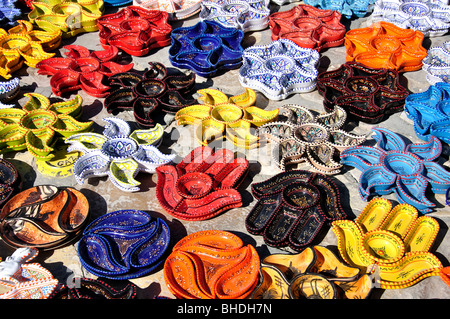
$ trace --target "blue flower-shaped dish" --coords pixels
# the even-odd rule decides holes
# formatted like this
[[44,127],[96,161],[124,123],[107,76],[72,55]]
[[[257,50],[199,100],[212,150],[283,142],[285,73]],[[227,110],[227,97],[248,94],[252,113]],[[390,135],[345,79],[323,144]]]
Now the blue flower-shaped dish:
[[133,1],[131,0],[104,0],[104,2],[107,6],[118,7],[124,6],[127,5],[131,5]]
[[440,46],[433,47],[428,50],[427,56],[423,59],[422,63],[423,63],[422,69],[427,73],[427,80],[431,85],[435,84],[439,82],[450,82],[450,41],[446,41]]
[[305,4],[317,7],[321,9],[337,11],[348,19],[350,19],[353,15],[359,18],[365,16],[368,11],[370,7],[376,0],[355,0],[357,1],[349,0],[304,0]]
[[8,27],[12,26],[15,22],[22,14],[22,10],[20,9],[16,6],[17,0],[0,0],[0,27]]
[[445,194],[450,188],[450,174],[445,168],[433,161],[441,155],[442,147],[440,140],[433,136],[427,143],[412,143],[407,145],[401,137],[389,130],[381,128],[372,128],[375,133],[374,139],[378,142],[376,146],[357,146],[348,148],[341,153],[341,164],[352,166],[362,171],[359,181],[359,192],[363,200],[367,201],[371,194],[384,195],[395,193],[399,202],[409,204],[413,206],[422,213],[429,213],[436,205],[427,198],[426,191],[430,190],[436,194]]
[[78,245],[78,254],[83,267],[96,276],[118,280],[125,280],[140,277],[152,271],[164,261],[164,255],[170,242],[170,233],[168,225],[161,219],[153,217],[144,212],[136,210],[119,210],[99,217],[86,227]]
[[291,94],[311,91],[315,89],[318,72],[317,67],[320,55],[316,50],[300,47],[291,40],[281,39],[264,46],[253,46],[244,50],[243,57],[243,64],[239,71],[239,80],[243,86],[259,91],[265,95],[268,99],[275,100],[281,100],[286,98]]
[[242,56],[243,50],[241,43],[244,35],[243,31],[235,28],[227,28],[214,21],[201,21],[193,26],[176,28],[171,32],[171,46],[169,49],[169,59],[174,67],[189,69],[193,71],[198,75],[204,77],[211,77],[215,75],[220,71],[238,68],[242,63]]
[[0,82],[0,108],[11,108],[15,106],[12,104],[3,104],[11,100],[17,96],[20,90],[19,82],[19,78],[15,78],[2,82]]

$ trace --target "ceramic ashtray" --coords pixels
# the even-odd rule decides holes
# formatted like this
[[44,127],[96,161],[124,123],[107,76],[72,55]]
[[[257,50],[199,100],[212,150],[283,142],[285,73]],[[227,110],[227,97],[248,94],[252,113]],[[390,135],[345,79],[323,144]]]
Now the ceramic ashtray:
[[320,51],[327,48],[339,46],[343,44],[346,31],[345,27],[340,21],[342,16],[339,12],[331,10],[324,10],[308,5],[299,5],[287,11],[275,12],[269,16],[269,24],[272,34],[272,40],[289,39],[301,47],[313,49]]
[[102,51],[91,51],[82,46],[76,45],[66,45],[63,48],[69,51],[65,53],[66,58],[55,57],[39,62],[35,67],[39,69],[37,74],[47,75],[51,75],[50,84],[55,95],[60,96],[65,93],[82,90],[89,95],[96,97],[105,97],[108,93],[109,88],[105,83],[107,78],[115,74],[126,72],[132,69],[134,64],[121,64],[113,61],[117,59],[119,52],[117,47],[111,46]]
[[158,167],[156,171],[158,178],[156,189],[156,193],[159,204],[168,213],[177,218],[184,220],[205,220],[216,216],[226,210],[242,206],[241,194],[237,189],[244,179],[248,171],[248,161],[244,158],[236,158],[232,151],[225,149],[219,149],[214,152],[209,146],[201,146],[193,150],[179,163],[175,165],[165,165]]
[[326,111],[333,112],[336,106],[343,108],[352,119],[372,124],[381,122],[387,118],[391,114],[404,110],[405,99],[409,94],[407,89],[400,84],[400,77],[398,72],[394,69],[384,69],[368,67],[361,63],[353,62],[347,62],[335,70],[327,71],[320,73],[317,78],[317,88],[319,92],[323,97],[323,104]]
[[111,117],[102,119],[107,123],[102,134],[94,133],[83,133],[74,135],[64,141],[70,145],[67,152],[77,151],[83,153],[76,161],[73,166],[73,173],[76,180],[79,184],[83,184],[86,179],[93,177],[108,176],[112,183],[118,188],[127,192],[134,192],[139,190],[140,182],[134,178],[141,171],[147,173],[154,173],[157,167],[171,162],[176,156],[175,154],[166,155],[161,153],[157,147],[161,142],[164,131],[161,125],[157,124],[154,128],[145,130],[136,130],[132,132],[128,123],[121,119]]
[[158,113],[174,113],[187,106],[195,103],[194,99],[189,97],[194,93],[195,81],[195,73],[191,72],[187,74],[180,72],[176,73],[172,72],[169,74],[167,69],[163,64],[156,62],[149,62],[150,68],[145,73],[131,72],[119,73],[110,77],[108,85],[111,87],[111,93],[107,95],[104,101],[105,106],[108,113],[116,113],[122,110],[132,110],[136,121],[141,128],[149,128],[156,124],[154,118]]
[[222,139],[225,137],[235,145],[243,148],[250,149],[259,146],[259,138],[251,133],[252,126],[259,126],[275,120],[278,116],[279,110],[264,110],[254,106],[256,99],[256,93],[250,89],[246,89],[244,93],[228,98],[226,94],[216,89],[203,89],[196,92],[200,94],[199,100],[203,100],[204,104],[197,104],[183,108],[176,113],[175,118],[179,125],[189,124],[196,125],[195,134],[197,139],[200,144],[205,145],[216,139]]
[[359,18],[363,17],[370,11],[375,0],[362,0],[358,1],[344,0],[307,0],[303,2],[306,3],[305,4],[320,8],[320,9],[337,11],[341,14],[348,19],[355,17]]
[[239,237],[227,231],[213,230],[206,230],[193,233],[181,239],[173,248],[164,265],[164,280],[168,288],[177,298],[190,299],[244,299],[248,297],[258,282],[260,262],[258,254],[252,245],[245,245]]
[[172,30],[171,37],[171,46],[169,49],[169,59],[174,67],[189,69],[193,71],[200,76],[205,77],[211,77],[217,75],[219,71],[224,71],[238,68],[242,63],[242,54],[243,50],[241,43],[244,35],[243,31],[235,28],[227,28],[213,21],[201,21],[194,25],[186,27],[180,27]]
[[318,73],[317,69],[319,58],[319,53],[315,50],[307,48],[302,48],[290,40],[281,39],[264,46],[252,46],[245,49],[243,53],[243,64],[239,70],[239,80],[243,86],[259,91],[269,99],[274,100],[282,100],[295,93],[309,92],[315,89],[316,85],[316,80]]
[[301,163],[306,163],[312,168],[323,174],[331,174],[338,173],[342,166],[339,162],[339,152],[351,146],[358,145],[365,141],[366,136],[362,135],[357,135],[348,133],[341,129],[346,119],[346,114],[344,110],[337,106],[334,112],[317,115],[302,106],[289,104],[282,107],[287,112],[287,121],[277,121],[262,125],[257,129],[257,133],[262,141],[270,141],[272,148],[272,157],[274,161],[280,169],[284,170],[294,164]]
[[188,0],[184,1],[170,0],[133,0],[133,5],[142,7],[148,9],[162,11],[168,13],[171,20],[179,20],[186,19],[196,14],[200,11],[202,1],[198,0]]
[[0,109],[5,108],[10,108],[14,107],[14,104],[4,104],[15,98],[18,94],[20,90],[19,81],[20,83],[19,78],[14,78],[9,80],[1,82],[0,83]]
[[151,10],[135,6],[128,6],[115,13],[104,15],[97,20],[99,31],[100,43],[104,46],[114,46],[133,56],[140,56],[147,55],[151,50],[169,45],[170,43],[170,33],[172,28],[168,22],[168,13],[155,10]]
[[89,224],[83,232],[83,235],[78,244],[78,254],[83,267],[91,273],[99,277],[117,280],[122,280],[140,277],[151,272],[164,261],[163,257],[170,242],[170,231],[167,224],[161,219],[137,210],[119,210],[101,216]]
[[428,199],[427,193],[444,194],[450,187],[450,174],[445,168],[435,161],[440,155],[442,151],[442,145],[439,139],[432,136],[429,141],[424,143],[412,143],[408,144],[397,134],[389,130],[381,128],[373,128],[376,146],[361,145],[348,148],[341,153],[341,164],[352,166],[362,171],[359,180],[359,192],[362,199],[367,201],[370,195],[386,195],[394,192],[400,203],[405,203],[414,207],[420,212],[424,214],[431,212],[436,205]]
[[82,98],[78,95],[69,100],[52,103],[47,97],[37,93],[24,93],[28,99],[21,109],[15,108],[0,109],[0,123],[2,127],[0,130],[0,152],[4,153],[13,151],[26,150],[35,158],[40,161],[46,161],[51,160],[54,156],[54,144],[59,140],[81,132],[85,132],[90,130],[93,122],[80,122],[76,119],[81,116],[82,110]]
[[301,170],[290,170],[276,175],[262,182],[252,184],[252,194],[258,201],[247,216],[245,222],[246,228],[249,233],[263,236],[265,243],[270,246],[297,251],[302,250],[313,242],[324,226],[335,220],[343,219],[347,216],[340,203],[340,195],[339,190],[331,178],[325,175]]
[[17,194],[21,190],[22,186],[22,180],[20,175],[14,165],[10,162],[4,159],[0,159],[0,208],[13,196]]
[[199,15],[200,20],[214,21],[226,27],[236,28],[241,30],[244,32],[264,30],[268,26],[269,22],[270,9],[269,8],[269,0],[206,0],[202,2],[202,8]]
[[434,46],[429,49],[427,55],[423,60],[423,65],[422,69],[427,73],[426,77],[428,82],[433,85],[439,82],[449,82],[450,68],[450,41],[445,41],[439,46]]
[[51,185],[43,185],[30,188],[19,193],[10,199],[3,207],[0,214],[0,235],[7,244],[13,247],[33,247],[44,250],[54,249],[68,243],[77,238],[89,217],[89,204],[85,196],[79,191],[73,188],[67,187],[58,187]]

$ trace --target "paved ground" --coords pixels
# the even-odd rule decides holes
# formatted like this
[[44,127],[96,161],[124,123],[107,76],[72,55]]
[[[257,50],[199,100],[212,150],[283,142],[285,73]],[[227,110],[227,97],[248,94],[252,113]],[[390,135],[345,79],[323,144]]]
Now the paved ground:
[[[136,178],[142,182],[141,191],[131,194],[119,191],[107,178],[91,179],[83,185],[78,185],[72,176],[59,179],[47,177],[36,170],[36,163],[27,152],[5,154],[4,157],[16,165],[25,181],[24,187],[30,187],[34,185],[51,184],[71,186],[81,190],[88,198],[91,205],[92,219],[108,212],[123,209],[135,209],[149,211],[166,220],[171,230],[174,242],[191,233],[199,230],[216,229],[231,231],[241,236],[245,243],[254,244],[262,258],[270,253],[282,252],[265,245],[261,237],[249,235],[245,228],[244,220],[256,202],[251,195],[250,188],[251,183],[265,180],[279,171],[271,162],[265,147],[260,150],[244,151],[250,162],[250,173],[241,188],[244,200],[243,207],[230,210],[213,219],[199,222],[190,222],[180,221],[165,213],[158,203],[155,195],[156,175],[140,174]],[[72,276],[94,277],[81,266],[76,250],[76,244],[52,251],[40,253],[36,260],[41,263],[63,282]],[[450,289],[437,277],[430,277],[409,288],[394,290],[374,290],[370,298],[383,299],[412,298],[430,299],[450,297]],[[167,115],[163,118],[166,124],[164,140],[161,149],[167,153],[174,152],[181,159],[199,144],[192,138],[192,126],[180,127],[173,120],[173,116]],[[341,199],[349,216],[357,216],[366,204],[358,195],[358,180],[360,173],[358,169],[346,168],[342,173],[334,176],[340,183]],[[450,208],[445,206],[444,195],[436,195],[435,200],[438,204],[436,212],[428,214],[439,221],[441,228],[435,244],[432,250],[445,266],[449,265],[448,258],[450,251],[448,228],[450,224]],[[272,101],[259,94],[256,105],[264,109],[273,109],[289,103],[299,104],[323,113],[322,98],[317,91],[305,94],[297,94],[279,102]],[[243,93],[243,88],[238,81],[238,70],[232,70],[220,76],[209,79],[197,77],[197,88],[210,87],[220,89],[229,96]],[[164,281],[161,269],[150,275],[132,280],[139,287],[138,298],[150,298],[159,295],[172,297]],[[38,75],[36,69],[24,68],[18,74],[21,80],[22,93],[35,92],[53,97],[47,76]],[[93,120],[96,124],[94,130],[101,133],[104,123],[101,119],[109,115],[103,107],[103,99],[94,98],[80,92],[84,100],[84,111],[82,121]],[[405,113],[398,113],[376,126],[388,128],[399,133],[412,142],[419,142],[413,131],[412,122],[406,118]],[[340,47],[327,50],[321,54],[320,71],[335,69],[345,62],[345,47]],[[135,69],[142,70],[147,67],[149,61],[158,61],[171,68],[167,47],[156,51],[145,57],[133,57]],[[429,85],[425,78],[425,71],[407,72],[404,76],[408,89],[413,93],[425,91]],[[93,50],[101,50],[97,32],[77,36],[76,38],[64,40],[63,44],[79,44]],[[270,44],[270,29],[245,35],[243,46]],[[372,125],[361,123],[348,123],[347,130],[357,133],[365,134],[370,132]],[[337,252],[336,247],[337,240],[330,228],[328,232],[318,244],[328,246]],[[450,148],[446,144],[439,162],[450,171]],[[196,16],[190,19],[172,23],[173,28],[193,25],[199,21]],[[423,45],[427,48],[450,39],[448,35],[430,40],[426,39]],[[345,22],[348,28],[356,28],[367,24],[366,18]],[[0,241],[0,256],[5,257],[11,254],[13,250]],[[131,112],[122,112],[116,116],[126,120],[133,125],[134,119]],[[272,5],[273,12],[286,10],[299,3],[281,6]],[[396,204],[396,198],[392,195],[386,197]],[[224,143],[224,147],[235,149],[230,143]],[[21,97],[17,104],[22,105],[25,99]],[[244,152],[240,149],[235,151]]]

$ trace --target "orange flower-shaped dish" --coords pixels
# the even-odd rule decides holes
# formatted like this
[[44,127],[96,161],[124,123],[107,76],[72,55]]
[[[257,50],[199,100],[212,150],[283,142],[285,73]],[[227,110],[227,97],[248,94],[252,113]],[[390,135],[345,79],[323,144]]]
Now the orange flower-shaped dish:
[[422,45],[424,37],[420,31],[415,31],[411,29],[405,29],[398,27],[391,23],[381,21],[364,28],[350,30],[346,33],[345,40],[345,45],[347,52],[347,61],[352,61],[359,62],[369,67],[378,68],[394,69],[400,72],[413,71],[420,69],[422,66],[422,61],[427,55],[427,51]]

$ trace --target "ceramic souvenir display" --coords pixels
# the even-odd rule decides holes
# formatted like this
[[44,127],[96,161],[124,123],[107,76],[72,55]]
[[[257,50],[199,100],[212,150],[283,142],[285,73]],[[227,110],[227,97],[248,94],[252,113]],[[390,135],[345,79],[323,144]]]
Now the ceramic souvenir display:
[[100,42],[104,46],[115,46],[129,54],[135,56],[143,56],[148,54],[150,50],[170,45],[170,33],[172,28],[168,22],[168,13],[155,10],[151,10],[135,6],[128,6],[115,13],[104,15],[97,20]]
[[327,48],[339,46],[343,44],[346,31],[345,27],[340,21],[342,16],[339,12],[331,10],[324,10],[308,5],[299,5],[289,10],[285,11],[275,12],[269,16],[269,24],[272,35],[272,40],[287,39],[291,40],[301,47],[313,49],[320,51]]
[[331,112],[335,111],[335,106],[339,106],[345,110],[351,119],[373,124],[378,123],[384,120],[391,114],[404,110],[405,99],[409,94],[407,89],[400,84],[399,77],[399,73],[393,69],[372,68],[356,62],[347,62],[335,70],[327,71],[320,73],[317,78],[317,89],[324,99],[323,104],[326,111]]
[[195,92],[195,74],[191,72],[187,74],[180,72],[176,74],[173,72],[169,75],[165,66],[158,62],[149,62],[150,67],[145,73],[132,72],[120,73],[109,77],[108,84],[111,88],[111,93],[105,97],[104,103],[107,111],[114,114],[122,110],[132,110],[136,121],[140,127],[147,128],[154,126],[155,124],[154,116],[161,112],[168,113],[175,113],[179,110],[187,106],[195,103],[196,100],[187,98]]
[[195,125],[195,135],[199,144],[206,145],[216,139],[222,139],[225,137],[236,146],[248,149],[254,148],[259,146],[259,138],[251,133],[252,126],[259,126],[272,121],[278,117],[279,110],[264,110],[254,106],[256,99],[256,93],[250,89],[245,89],[245,93],[228,98],[226,94],[216,89],[203,89],[196,92],[201,95],[198,99],[204,102],[204,104],[197,104],[185,107],[176,113],[175,118],[178,122],[178,125],[190,124]]
[[97,20],[104,13],[104,4],[103,0],[75,0],[71,1],[67,0],[38,0],[31,2],[32,10],[28,14],[28,20],[43,30],[48,31],[52,31],[61,30],[63,38],[69,38],[81,33],[98,31]]
[[418,93],[412,94],[405,100],[405,113],[410,119],[414,121],[414,129],[417,136],[423,140],[428,141],[433,137],[435,137],[446,143],[450,144],[450,106],[449,102],[450,84],[442,82],[440,82],[429,87],[426,91]]
[[70,187],[59,187],[51,185],[43,185],[30,188],[19,193],[11,198],[3,207],[0,214],[0,235],[5,242],[12,247],[33,247],[44,250],[54,249],[62,246],[72,241],[77,238],[89,217],[89,204],[85,196],[79,191]]
[[439,230],[439,224],[434,218],[427,216],[418,217],[418,211],[412,206],[408,204],[400,204],[393,207],[390,201],[380,198],[373,198],[354,221],[348,220],[334,221],[332,229],[338,240],[338,247],[341,257],[350,265],[358,268],[365,272],[370,272],[374,265],[378,265],[381,289],[395,289],[408,287],[429,276],[438,275],[442,266],[438,258],[429,252],[435,240]]
[[366,201],[373,195],[386,195],[394,192],[400,203],[410,204],[423,214],[431,212],[436,205],[428,199],[427,192],[438,194],[445,194],[450,187],[450,174],[445,168],[435,161],[440,155],[442,151],[442,143],[435,137],[431,137],[429,141],[424,143],[412,143],[408,144],[398,135],[389,130],[382,128],[373,128],[376,146],[361,145],[348,148],[341,153],[341,164],[352,166],[360,170],[361,174],[359,181],[359,192],[362,199]]
[[444,82],[449,83],[450,65],[450,41],[445,41],[439,46],[434,46],[429,49],[426,56],[423,60],[423,65],[422,69],[427,73],[426,77],[428,82],[433,85],[439,82]]
[[388,22],[380,21],[368,27],[350,30],[346,33],[345,40],[345,45],[347,53],[346,61],[353,61],[361,63],[369,67],[378,68],[394,69],[400,72],[414,71],[419,70],[422,66],[422,61],[427,55],[427,51],[422,45],[424,37],[421,32],[410,29],[405,29],[398,27],[393,24]]
[[300,253],[294,254],[272,254],[263,259],[260,270],[260,278],[259,283],[251,295],[250,299],[367,299],[373,287],[372,282],[372,278],[367,274],[361,273],[360,269],[356,267],[350,267],[341,261],[332,251],[325,247],[319,246],[307,247]]
[[248,297],[258,282],[260,260],[257,252],[252,245],[245,245],[239,237],[227,231],[213,230],[206,230],[193,233],[183,238],[173,247],[172,251],[165,261],[163,272],[165,282],[170,291],[178,298],[183,299],[243,299]]
[[34,157],[38,160],[43,161],[51,160],[54,156],[54,144],[59,140],[81,132],[85,132],[90,130],[93,122],[79,122],[77,119],[81,116],[82,110],[82,98],[78,95],[69,100],[51,103],[49,98],[37,93],[24,93],[28,99],[21,109],[15,108],[0,109],[0,153],[4,153],[13,151],[26,150]]
[[0,159],[0,210],[6,202],[13,196],[21,190],[22,186],[22,180],[20,175],[14,165],[10,162],[4,159]]
[[437,1],[411,0],[376,0],[374,6],[373,11],[370,17],[373,22],[384,21],[392,23],[407,30],[408,28],[422,32],[425,37],[431,37],[442,36],[448,32],[450,25],[450,6]]
[[27,248],[17,248],[11,256],[6,257],[4,261],[0,262],[0,299],[47,299],[54,290],[58,284],[58,280],[54,278],[52,274],[39,263],[30,263],[38,254],[38,249],[31,247]]
[[375,0],[363,0],[359,1],[343,0],[307,0],[303,2],[306,3],[305,4],[320,8],[320,9],[337,11],[341,13],[345,17],[348,19],[355,17],[360,18],[365,16],[367,12],[371,11],[372,6]]
[[20,90],[19,81],[20,83],[19,78],[13,78],[11,79],[6,81],[0,82],[0,109],[5,108],[10,108],[14,107],[14,104],[5,104],[15,98],[18,94]]
[[70,145],[67,152],[77,151],[83,153],[76,161],[73,166],[73,173],[76,180],[79,184],[83,184],[86,179],[93,177],[108,176],[112,183],[118,188],[127,192],[134,192],[139,190],[140,182],[134,178],[139,172],[154,173],[157,167],[171,162],[176,156],[175,154],[166,155],[160,152],[157,147],[161,142],[164,131],[161,125],[157,124],[153,129],[141,130],[136,130],[132,132],[128,123],[121,119],[111,117],[102,119],[107,123],[102,134],[94,133],[83,133],[74,135],[66,139],[65,142]]
[[362,135],[356,135],[348,133],[341,129],[346,119],[346,112],[337,105],[333,113],[326,113],[317,115],[306,108],[299,105],[289,104],[282,107],[287,112],[287,120],[268,123],[261,126],[257,129],[257,134],[262,141],[270,141],[272,148],[272,156],[274,161],[280,169],[285,170],[287,166],[299,163],[306,163],[312,168],[323,174],[331,174],[338,173],[342,166],[339,162],[339,152],[351,146],[358,145],[365,141],[366,137]]
[[77,91],[81,89],[90,96],[99,97],[105,97],[108,93],[109,88],[105,83],[107,78],[115,74],[126,72],[132,69],[134,65],[133,63],[123,64],[114,61],[118,58],[119,51],[117,47],[111,46],[102,51],[91,51],[82,46],[76,45],[67,45],[62,48],[69,50],[63,54],[67,57],[63,58],[57,57],[44,60],[37,64],[38,74],[51,76],[50,83],[52,90],[55,95],[60,96],[64,93]]
[[318,73],[317,69],[319,58],[319,53],[315,50],[307,48],[302,48],[290,40],[285,39],[281,39],[266,45],[257,45],[246,48],[243,53],[243,64],[239,70],[239,80],[242,86],[250,88],[258,91],[265,95],[268,99],[275,100],[282,100],[295,93],[309,92],[315,89],[316,85],[316,80]]
[[242,30],[224,27],[218,23],[213,21],[201,21],[192,26],[175,28],[171,33],[171,46],[169,49],[169,59],[173,66],[194,71],[198,75],[204,77],[212,77],[218,74],[219,71],[224,71],[238,68],[242,63],[242,56],[243,48],[241,44],[244,34]]
[[20,6],[17,5],[18,1],[16,0],[1,0],[0,3],[0,27],[8,27],[12,26],[17,19],[22,15],[22,11],[20,7]]
[[198,13],[201,9],[201,0],[133,0],[133,5],[142,7],[147,9],[163,11],[168,13],[171,20],[179,20],[186,19]]
[[268,26],[270,13],[269,4],[270,0],[206,0],[202,1],[202,8],[199,15],[200,20],[214,21],[226,27],[241,29],[244,32],[264,30]]
[[313,242],[324,226],[335,220],[345,219],[347,215],[341,206],[339,190],[330,177],[321,174],[300,170],[290,170],[276,175],[262,182],[251,184],[252,194],[258,201],[246,218],[245,223],[247,231],[254,235],[262,235],[266,244],[270,246],[296,251],[300,251]]
[[83,267],[91,273],[99,277],[117,280],[122,280],[136,278],[150,273],[164,261],[163,257],[170,242],[170,231],[168,225],[161,219],[138,210],[119,210],[100,216],[87,226],[78,244],[78,254]]
[[216,216],[226,210],[242,206],[242,200],[241,195],[237,189],[244,179],[248,171],[248,161],[244,158],[235,158],[234,153],[226,149],[219,149],[214,152],[209,146],[202,146],[192,150],[179,164],[159,166],[156,170],[158,178],[156,189],[156,196],[162,208],[174,217],[184,220],[205,220]]

